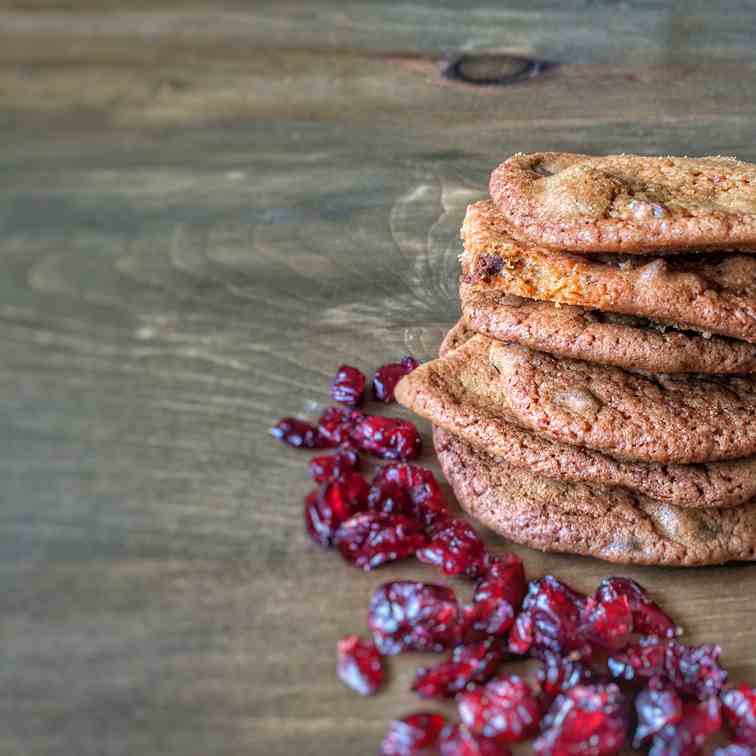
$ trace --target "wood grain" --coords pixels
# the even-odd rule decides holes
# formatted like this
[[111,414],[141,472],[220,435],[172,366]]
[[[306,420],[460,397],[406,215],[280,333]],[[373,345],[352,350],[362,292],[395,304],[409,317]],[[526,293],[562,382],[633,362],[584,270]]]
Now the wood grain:
[[[366,602],[375,585],[399,575],[431,578],[433,571],[412,564],[362,576],[307,542],[300,522],[307,455],[272,444],[266,429],[281,415],[311,412],[325,401],[333,367],[347,361],[368,370],[407,351],[428,360],[456,315],[458,228],[466,203],[481,196],[492,165],[513,151],[538,149],[734,154],[752,161],[756,85],[755,18],[750,3],[734,3],[725,14],[714,3],[458,3],[206,2],[0,2],[0,474],[3,478],[0,541],[0,753],[12,756],[158,754],[349,755],[374,752],[389,719],[419,706],[407,690],[416,658],[393,662],[390,693],[357,701],[333,677],[334,645],[341,634],[364,628]],[[631,569],[688,628],[691,641],[721,640],[733,678],[756,680],[755,568],[739,565],[692,571]],[[490,52],[554,62],[543,75],[501,87],[478,87],[442,77],[444,62],[470,52]],[[532,576],[553,571],[587,591],[612,569],[603,563],[517,550]]]

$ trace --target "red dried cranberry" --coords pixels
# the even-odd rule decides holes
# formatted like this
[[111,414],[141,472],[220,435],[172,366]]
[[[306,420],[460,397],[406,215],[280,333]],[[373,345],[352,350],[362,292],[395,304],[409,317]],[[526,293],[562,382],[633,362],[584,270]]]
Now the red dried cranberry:
[[681,630],[667,614],[656,604],[649,597],[641,585],[630,578],[618,577],[610,577],[603,580],[596,590],[595,597],[600,603],[612,601],[621,595],[628,599],[633,618],[634,632],[644,635],[655,635],[660,637],[673,638],[680,634]]
[[716,696],[702,702],[683,703],[683,717],[676,723],[667,725],[660,730],[653,739],[651,748],[649,752],[650,756],[696,756],[700,753],[707,738],[721,729],[720,703]]
[[359,456],[354,450],[348,449],[344,449],[334,454],[315,457],[310,460],[308,470],[311,477],[318,483],[326,483],[334,480],[343,478],[347,473],[355,471],[359,464]]
[[422,440],[414,424],[409,421],[372,415],[362,417],[351,430],[350,437],[354,445],[361,450],[371,453],[383,459],[407,461],[414,459],[420,454],[422,447]]
[[637,678],[647,678],[664,675],[667,649],[667,641],[652,636],[642,638],[637,642],[626,647],[623,651],[614,653],[608,660],[609,670],[613,677],[629,680],[633,680]]
[[459,607],[453,591],[443,586],[412,581],[397,581],[381,585],[374,593],[369,604],[368,624],[378,649],[383,655],[392,655],[407,651],[441,651],[459,643]]
[[394,491],[394,487],[398,486],[409,495],[411,506],[406,513],[411,515],[421,520],[429,526],[448,516],[448,508],[439,485],[431,471],[419,466],[407,463],[393,463],[384,466],[376,474],[372,482],[373,489],[384,489],[388,492]]
[[297,448],[315,449],[325,447],[329,445],[327,441],[319,434],[318,429],[309,423],[292,417],[288,417],[280,420],[276,425],[271,428],[271,434],[277,439],[282,441],[290,446]]
[[420,364],[415,358],[410,355],[405,355],[400,361],[400,365],[409,373],[416,369]]
[[566,754],[580,754],[584,756],[606,756],[617,753],[625,741],[628,728],[625,701],[618,687],[614,684],[604,685],[579,685],[558,696],[543,721],[543,734],[533,742],[534,752],[540,756],[554,756]]
[[374,569],[384,564],[411,556],[427,542],[422,525],[413,519],[400,515],[377,512],[366,512],[356,515],[342,523],[336,532],[333,540],[345,561],[366,571]]
[[409,516],[413,516],[413,506],[409,492],[396,483],[390,482],[385,482],[380,485],[373,483],[370,488],[368,496],[368,507],[370,510],[388,513],[395,513]]
[[412,689],[422,697],[431,698],[453,697],[471,683],[483,683],[492,677],[503,658],[504,653],[499,641],[492,639],[456,647],[448,661],[429,667],[421,667],[417,669]]
[[547,650],[542,656],[541,664],[537,671],[537,676],[541,689],[547,697],[552,698],[580,684],[585,684],[594,681],[595,675],[593,670],[578,660],[560,656]]
[[592,598],[588,599],[584,613],[582,632],[591,644],[607,649],[617,649],[627,645],[633,630],[633,617],[629,600],[623,594],[618,596],[598,601]]
[[365,416],[361,412],[341,407],[329,407],[322,413],[318,421],[318,431],[320,436],[324,441],[324,445],[333,447],[349,444],[352,430]]
[[366,696],[373,695],[384,682],[384,672],[381,658],[373,642],[362,638],[357,635],[349,635],[338,641],[337,652],[338,657],[337,670],[338,677],[349,687],[361,695]]
[[409,373],[416,369],[420,364],[415,358],[410,355],[405,355],[400,361],[400,365]]
[[375,398],[384,402],[389,403],[394,401],[394,390],[396,385],[403,376],[408,374],[418,367],[419,363],[415,359],[410,356],[406,356],[399,363],[389,363],[382,366],[376,371],[372,379],[373,391]]
[[740,686],[726,690],[721,695],[724,717],[727,724],[734,737],[735,743],[756,746],[756,688],[752,688],[746,684],[741,684]]
[[417,465],[406,463],[392,463],[383,466],[377,472],[373,481],[374,484],[381,484],[385,482],[393,482],[410,491],[413,501],[420,502],[432,497],[441,496],[440,487],[432,471]]
[[477,637],[481,635],[501,635],[510,628],[524,596],[526,588],[525,574],[522,560],[511,553],[501,557],[489,556],[486,574],[477,583],[473,596],[473,604],[464,608],[465,616],[466,637]]
[[437,752],[439,737],[446,722],[442,715],[431,713],[416,713],[402,719],[392,721],[380,748],[380,756],[420,756]]
[[727,679],[727,673],[719,664],[721,648],[715,645],[703,644],[696,646],[688,646],[675,641],[669,641],[666,655],[665,666],[667,676],[679,692],[696,697],[701,701],[710,696],[718,695]]
[[629,646],[619,653],[613,654],[607,662],[613,676],[631,680],[638,677],[665,676],[679,692],[696,697],[700,700],[719,693],[727,677],[727,673],[719,664],[719,656],[722,650],[717,646],[705,644],[697,646],[687,646],[674,640],[665,640],[652,636],[642,638],[636,643]]
[[457,724],[448,724],[441,733],[440,746],[440,756],[510,756],[510,750],[495,740],[471,733],[465,726]]
[[434,531],[432,539],[428,545],[417,552],[417,557],[420,561],[440,567],[444,574],[452,576],[458,575],[471,578],[476,578],[486,570],[486,553],[484,544],[470,524],[464,519],[452,519]]
[[412,508],[414,517],[425,524],[427,531],[432,534],[443,526],[450,518],[449,518],[447,505],[442,497],[434,497],[426,500],[420,504],[413,503]]
[[572,651],[579,655],[590,654],[590,647],[580,633],[581,621],[586,603],[586,597],[551,575],[529,583],[528,591],[523,603],[522,610],[517,617],[511,631],[509,643],[511,652],[519,654],[530,652],[537,655],[546,650],[562,654]]
[[308,532],[315,541],[324,546],[332,546],[335,533],[340,525],[366,506],[368,490],[367,482],[358,473],[351,473],[341,479],[333,481],[310,493],[305,500],[305,521]]
[[652,737],[659,733],[665,726],[677,724],[683,718],[683,702],[674,688],[654,677],[647,688],[643,689],[635,698],[635,707],[637,715],[637,726],[633,741],[633,747],[639,749]]
[[457,698],[461,720],[473,733],[494,739],[501,743],[512,743],[524,740],[536,733],[542,714],[540,704],[534,692],[527,683],[516,675],[511,675],[507,677],[496,678],[481,687],[460,693]]
[[353,407],[361,405],[364,399],[366,380],[365,375],[358,369],[349,365],[341,365],[338,370],[331,384],[331,398],[338,403]]
[[487,559],[485,579],[494,579],[506,584],[510,587],[509,601],[518,609],[526,593],[527,586],[524,575],[524,565],[522,559],[513,553],[506,553],[502,555],[490,554]]

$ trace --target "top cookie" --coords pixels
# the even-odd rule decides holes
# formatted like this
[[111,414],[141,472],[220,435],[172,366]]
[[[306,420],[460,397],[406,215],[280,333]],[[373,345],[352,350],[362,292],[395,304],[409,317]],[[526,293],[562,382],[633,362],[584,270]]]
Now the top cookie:
[[716,249],[756,250],[756,165],[727,157],[682,158],[627,155],[593,156],[568,153],[544,152],[514,155],[493,171],[489,184],[492,200],[511,225],[513,235],[531,242],[574,252],[621,252],[637,254],[671,254],[682,251]]

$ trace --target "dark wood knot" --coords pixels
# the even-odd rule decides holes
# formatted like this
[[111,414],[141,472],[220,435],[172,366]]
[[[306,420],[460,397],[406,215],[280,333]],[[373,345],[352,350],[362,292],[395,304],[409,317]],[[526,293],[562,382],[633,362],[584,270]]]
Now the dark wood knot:
[[442,75],[447,79],[477,86],[502,86],[517,83],[538,77],[557,64],[549,62],[524,57],[502,54],[491,53],[487,54],[464,54],[448,60],[442,69]]

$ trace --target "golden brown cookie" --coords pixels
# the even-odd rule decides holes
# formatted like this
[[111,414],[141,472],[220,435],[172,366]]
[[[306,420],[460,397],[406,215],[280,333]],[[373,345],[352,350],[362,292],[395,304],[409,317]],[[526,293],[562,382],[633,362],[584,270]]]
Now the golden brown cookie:
[[592,156],[580,154],[545,152],[514,155],[495,169],[490,178],[490,193],[498,209],[513,228],[514,235],[534,243],[577,252],[621,252],[637,254],[663,254],[692,249],[756,249],[756,166],[730,157],[681,158],[628,155]]
[[626,490],[597,485],[569,483],[541,477],[491,454],[475,449],[442,429],[435,428],[434,442],[441,467],[462,508],[485,525],[512,541],[545,551],[573,553],[625,564],[684,566],[715,564],[736,560],[756,560],[756,501],[730,509],[685,509],[637,496]]
[[490,201],[481,201],[468,206],[461,233],[465,250],[461,258],[463,283],[479,291],[496,291],[533,299],[575,305],[647,318],[655,321],[745,340],[756,344],[756,256],[722,252],[705,255],[679,256],[649,260],[637,257],[613,255],[586,257],[525,244],[512,238],[507,225]]
[[[494,453],[513,465],[540,475],[564,481],[597,483],[625,487],[651,498],[685,507],[721,507],[737,505],[756,496],[756,458],[697,465],[662,464],[619,461],[602,452],[557,442],[519,427],[506,402],[501,401],[503,386],[500,376],[489,359],[490,341],[479,336],[438,359],[423,365],[401,380],[395,391],[398,401],[418,414],[476,447]],[[462,341],[465,335],[464,326],[457,326],[454,341]]]

